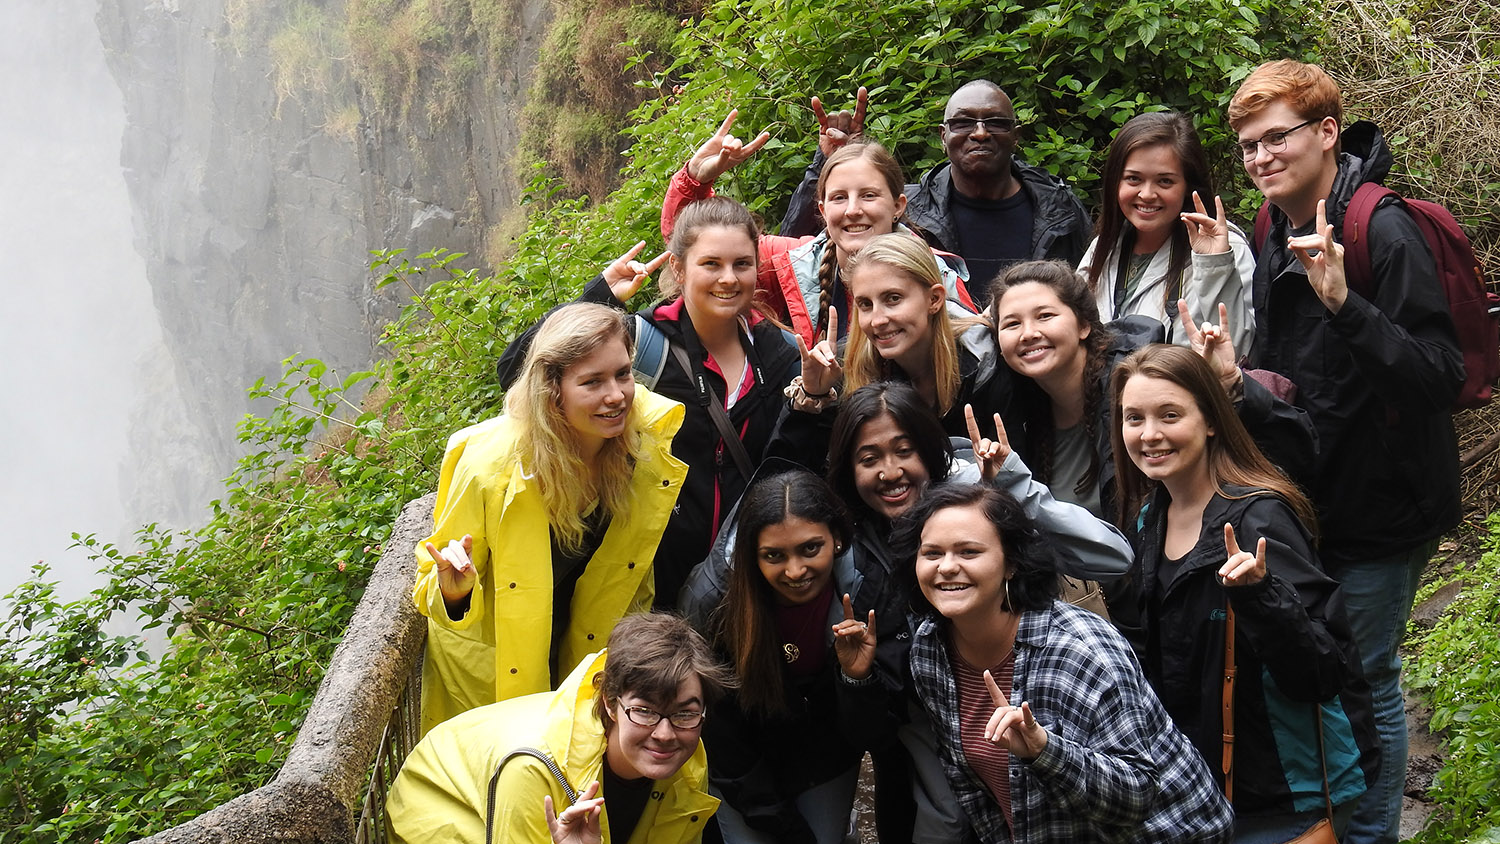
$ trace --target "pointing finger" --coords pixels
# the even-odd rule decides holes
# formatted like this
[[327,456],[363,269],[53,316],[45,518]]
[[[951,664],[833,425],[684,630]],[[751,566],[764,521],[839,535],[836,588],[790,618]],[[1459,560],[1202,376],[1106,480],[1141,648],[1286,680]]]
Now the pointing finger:
[[839,325],[837,308],[831,305],[829,308],[828,333],[827,338],[835,348],[838,340],[838,329]]

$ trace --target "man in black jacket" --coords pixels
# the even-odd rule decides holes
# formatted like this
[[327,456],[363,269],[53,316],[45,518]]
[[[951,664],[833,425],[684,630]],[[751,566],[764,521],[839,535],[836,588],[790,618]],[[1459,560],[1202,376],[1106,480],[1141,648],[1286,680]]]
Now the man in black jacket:
[[[949,161],[924,174],[919,183],[905,185],[908,204],[903,220],[917,226],[931,246],[960,255],[969,267],[968,290],[981,307],[987,302],[990,283],[1008,264],[1031,259],[1056,259],[1077,266],[1091,237],[1092,225],[1081,202],[1068,186],[1042,168],[1027,164],[1014,157],[1020,130],[1010,98],[993,82],[978,79],[959,88],[948,100],[939,132]],[[816,233],[816,181],[826,150],[820,136],[820,149],[793,197],[780,233],[791,237]],[[856,124],[833,145],[862,130],[863,107],[856,112]]]
[[1458,458],[1450,407],[1463,380],[1462,356],[1433,258],[1418,228],[1401,208],[1389,204],[1376,210],[1366,232],[1373,276],[1357,293],[1346,280],[1340,236],[1348,204],[1360,183],[1383,180],[1392,162],[1378,129],[1363,121],[1340,133],[1342,110],[1338,85],[1318,66],[1287,60],[1263,64],[1244,81],[1229,105],[1230,126],[1237,132],[1246,172],[1272,205],[1269,235],[1260,250],[1254,282],[1256,321],[1255,366],[1283,374],[1298,386],[1295,402],[1307,411],[1318,431],[1321,454],[1310,492],[1319,509],[1322,563],[1343,584],[1350,620],[1370,685],[1383,758],[1379,778],[1361,800],[1345,842],[1396,842],[1408,750],[1397,655],[1418,580],[1440,536],[1459,519]]

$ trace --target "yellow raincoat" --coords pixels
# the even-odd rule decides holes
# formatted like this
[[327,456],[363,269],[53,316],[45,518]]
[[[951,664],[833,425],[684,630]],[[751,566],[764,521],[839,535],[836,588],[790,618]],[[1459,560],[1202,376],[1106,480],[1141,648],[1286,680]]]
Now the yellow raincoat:
[[[413,597],[418,610],[428,617],[428,641],[423,671],[422,732],[464,711],[495,702],[551,689],[549,658],[552,631],[553,577],[548,519],[540,492],[513,453],[517,432],[511,421],[502,415],[459,431],[450,438],[442,467],[432,535],[416,546],[418,569]],[[652,562],[688,467],[669,452],[684,413],[682,405],[637,386],[632,409],[645,442],[631,482],[631,508],[625,517],[612,519],[598,550],[587,564],[572,598],[570,621],[560,645],[559,666],[573,666],[586,655],[605,646],[614,623],[627,614],[650,609],[654,593]],[[440,549],[467,534],[473,537],[472,558],[479,576],[465,617],[450,620],[440,591],[437,571],[424,546],[428,540]]]
[[[556,692],[533,694],[474,709],[450,720],[428,734],[407,759],[393,785],[385,807],[393,841],[427,844],[551,844],[543,807],[543,795],[550,795],[557,811],[569,805],[564,790],[539,758],[520,754],[501,764],[512,751],[525,746],[543,752],[561,768],[571,786],[580,794],[601,775],[606,743],[603,726],[594,713],[594,676],[603,670],[606,653],[592,654],[572,672]],[[705,823],[720,803],[708,793],[706,759],[701,740],[691,757],[671,779],[658,781],[628,844],[693,844],[700,841]],[[611,844],[607,793],[602,825],[604,844]],[[486,837],[487,818],[493,818],[492,836]]]

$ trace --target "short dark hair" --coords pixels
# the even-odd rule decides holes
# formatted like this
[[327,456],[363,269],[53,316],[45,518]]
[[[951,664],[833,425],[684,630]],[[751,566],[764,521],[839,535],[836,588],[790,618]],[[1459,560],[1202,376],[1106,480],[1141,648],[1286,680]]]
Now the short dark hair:
[[705,709],[737,684],[734,676],[715,656],[706,641],[684,618],[668,613],[645,613],[627,616],[619,621],[611,632],[603,671],[596,675],[595,713],[608,733],[615,725],[610,710],[626,692],[656,703],[673,702],[680,686],[690,677],[696,676],[700,681]]
[[954,452],[952,444],[935,411],[908,382],[896,381],[879,381],[861,386],[842,401],[831,432],[827,474],[828,482],[846,503],[864,514],[868,509],[854,484],[853,465],[859,431],[864,424],[888,414],[909,437],[930,478],[930,484],[946,480]]
[[1017,612],[1047,609],[1059,593],[1057,556],[1052,543],[1041,533],[1016,499],[1006,492],[988,484],[946,483],[929,487],[912,509],[898,519],[893,538],[897,559],[905,562],[898,567],[898,576],[904,580],[913,609],[923,613],[934,610],[922,594],[915,578],[915,563],[923,527],[934,514],[943,509],[977,506],[1000,538],[1007,568],[1013,572],[1007,587],[1011,608]]

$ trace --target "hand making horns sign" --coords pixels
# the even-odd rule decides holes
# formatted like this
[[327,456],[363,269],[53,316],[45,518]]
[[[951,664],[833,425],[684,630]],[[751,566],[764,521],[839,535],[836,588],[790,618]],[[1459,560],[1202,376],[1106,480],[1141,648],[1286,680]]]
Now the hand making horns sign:
[[1188,305],[1185,299],[1178,299],[1177,304],[1180,320],[1192,349],[1206,361],[1226,391],[1232,395],[1243,376],[1238,366],[1229,327],[1228,308],[1222,301],[1218,306],[1219,323],[1205,321],[1200,327],[1194,321]]
[[473,543],[472,535],[466,535],[460,540],[451,540],[445,548],[440,550],[430,541],[424,545],[436,568],[439,581],[439,587],[445,601],[450,604],[461,601],[471,594],[477,581],[477,573],[471,558]]
[[1348,291],[1344,263],[1344,247],[1334,239],[1333,226],[1328,223],[1326,213],[1326,200],[1318,200],[1314,233],[1307,235],[1289,238],[1287,244],[1307,272],[1309,282],[1317,295],[1331,313],[1337,313],[1347,298]]
[[995,744],[1004,746],[1013,755],[1021,759],[1035,759],[1041,752],[1048,742],[1048,733],[1035,719],[1028,702],[1023,702],[1019,707],[1011,706],[989,670],[985,670],[983,676],[993,702],[997,708],[984,729],[985,739]]
[[1193,197],[1195,212],[1182,212],[1180,217],[1186,226],[1192,251],[1198,254],[1221,254],[1230,252],[1229,229],[1221,198],[1215,194],[1215,216],[1209,216],[1202,198],[1198,192],[1194,190]]
[[981,470],[981,477],[986,481],[992,481],[1011,452],[1006,431],[1000,413],[994,413],[996,432],[994,439],[985,438],[981,436],[980,430],[971,404],[965,404],[965,416],[969,437]]
[[1244,586],[1256,584],[1263,580],[1267,574],[1266,559],[1266,539],[1262,536],[1258,541],[1255,554],[1240,550],[1232,524],[1225,523],[1224,528],[1225,545],[1228,559],[1218,572],[1221,583],[1225,586]]
[[634,260],[647,243],[643,240],[638,242],[629,250],[607,266],[603,272],[603,277],[616,299],[623,303],[628,302],[641,288],[647,279],[666,262],[670,253],[664,252],[648,262]]
[[795,336],[801,360],[801,370],[804,390],[810,396],[824,396],[842,379],[842,367],[839,361],[834,338],[838,336],[838,315],[835,307],[830,306],[828,310],[828,325],[822,339],[809,349],[799,333]]
[[875,611],[870,609],[867,621],[860,621],[855,617],[850,594],[845,592],[842,598],[844,617],[842,621],[833,626],[835,653],[844,675],[852,680],[863,680],[868,677],[873,669],[877,640]]
[[737,110],[731,110],[717,131],[701,146],[697,149],[686,165],[688,175],[701,184],[712,184],[722,174],[750,157],[769,141],[771,134],[763,131],[747,144],[729,132],[737,116]]
[[862,86],[857,91],[855,108],[852,113],[846,110],[825,114],[820,99],[815,96],[811,98],[811,106],[819,126],[818,144],[820,152],[826,157],[849,142],[862,136],[868,103],[868,93],[866,87]]

